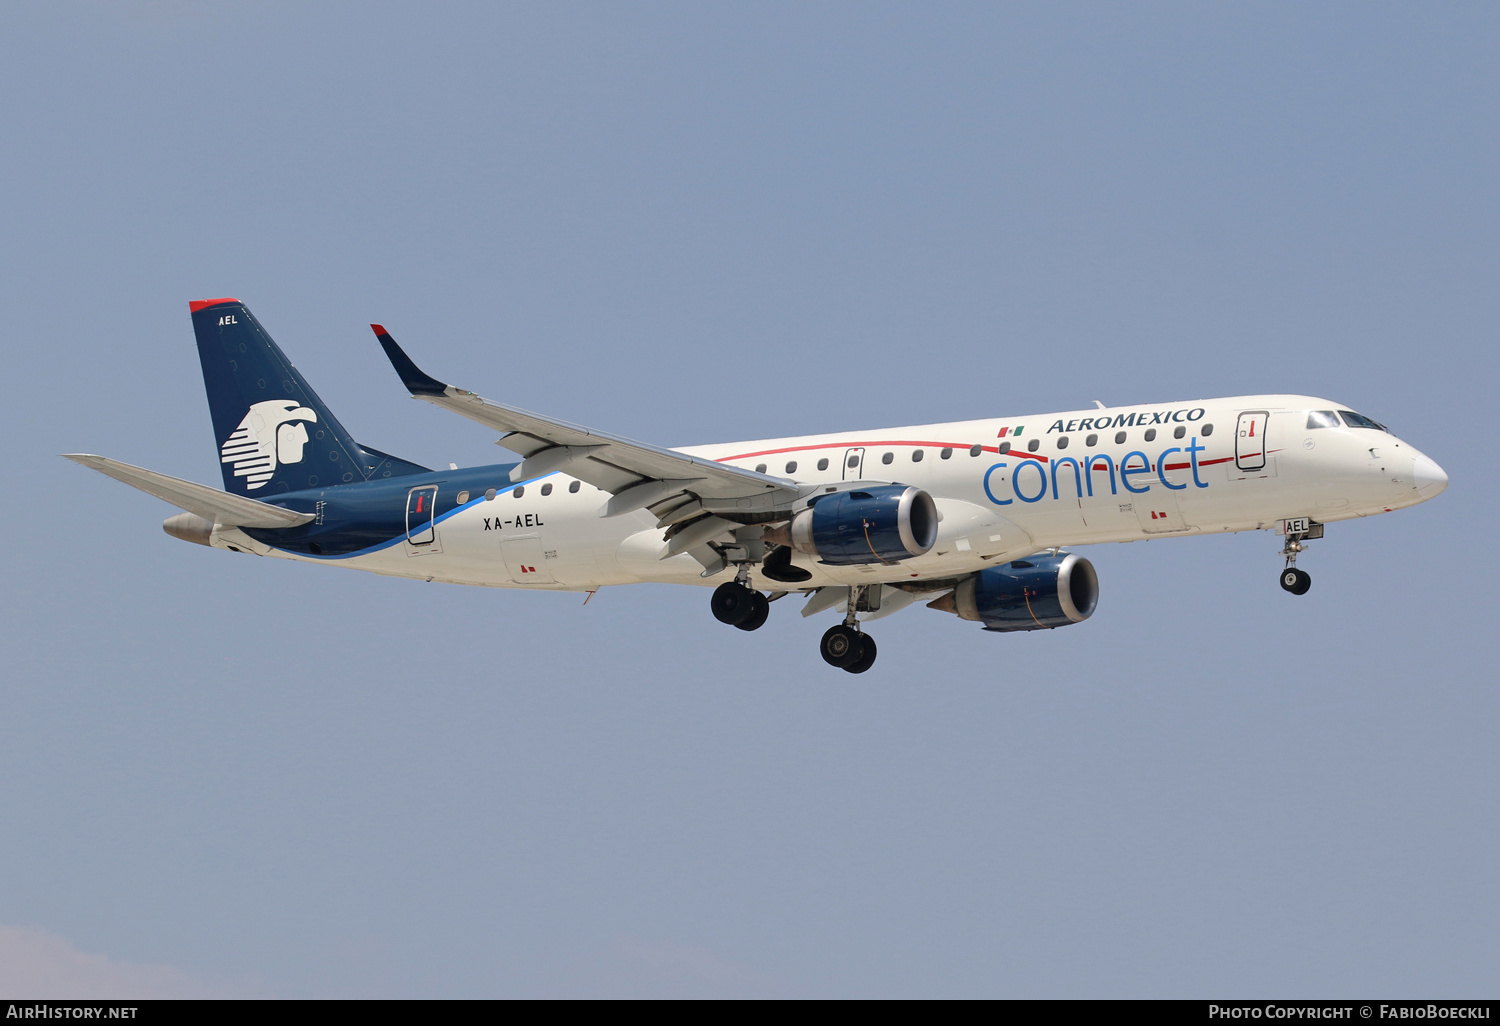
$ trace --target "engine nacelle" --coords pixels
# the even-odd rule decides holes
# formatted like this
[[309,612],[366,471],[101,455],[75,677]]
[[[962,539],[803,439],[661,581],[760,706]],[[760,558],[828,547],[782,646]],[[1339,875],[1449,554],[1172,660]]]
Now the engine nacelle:
[[1023,631],[1060,627],[1086,620],[1096,609],[1099,594],[1097,573],[1089,560],[1072,553],[1036,556],[985,569],[961,582],[952,593],[931,605],[955,613],[964,619],[983,622],[986,630],[1002,632]]
[[938,512],[930,494],[916,487],[897,484],[868,487],[822,495],[792,520],[790,524],[767,534],[768,543],[788,545],[829,565],[842,566],[876,563],[893,563],[925,554],[935,543],[938,527]]

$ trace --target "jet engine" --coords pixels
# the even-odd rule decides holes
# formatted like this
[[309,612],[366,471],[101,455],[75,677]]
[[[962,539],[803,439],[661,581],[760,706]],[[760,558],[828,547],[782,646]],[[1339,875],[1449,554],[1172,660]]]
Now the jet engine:
[[1002,632],[1025,631],[1064,626],[1086,620],[1095,610],[1098,599],[1098,577],[1090,561],[1074,553],[1036,556],[985,569],[965,579],[949,594],[929,604],[933,608],[955,613],[965,619],[982,622],[987,630]]
[[788,524],[767,533],[765,540],[774,545],[788,545],[828,565],[843,566],[876,563],[894,563],[927,553],[936,541],[939,517],[934,501],[925,490],[897,483],[819,495]]

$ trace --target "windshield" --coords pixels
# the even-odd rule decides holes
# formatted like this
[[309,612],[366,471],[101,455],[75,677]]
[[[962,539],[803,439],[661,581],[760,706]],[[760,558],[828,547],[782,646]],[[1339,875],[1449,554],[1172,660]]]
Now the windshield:
[[1333,428],[1340,426],[1337,414],[1333,411],[1309,411],[1306,429]]
[[1355,412],[1341,409],[1340,414],[1347,425],[1352,428],[1364,428],[1382,431],[1389,431],[1383,425],[1369,418]]

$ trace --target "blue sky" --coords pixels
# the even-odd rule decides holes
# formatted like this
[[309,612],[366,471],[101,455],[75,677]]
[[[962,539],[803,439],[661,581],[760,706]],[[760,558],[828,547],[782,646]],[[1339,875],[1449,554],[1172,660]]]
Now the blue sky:
[[[1406,996],[1488,993],[1500,945],[1492,518],[1498,500],[1487,450],[1500,314],[1500,15],[1492,5],[368,4],[61,2],[7,5],[0,21],[0,322],[9,356],[0,741],[0,992],[283,995]],[[81,449],[212,484],[219,472],[185,303],[225,294],[244,299],[359,440],[427,465],[503,460],[485,430],[407,398],[365,326],[381,321],[430,372],[492,397],[669,446],[1265,391],[1323,394],[1380,419],[1447,468],[1453,484],[1435,503],[1332,527],[1303,560],[1315,586],[1299,600],[1275,587],[1277,538],[1254,534],[1099,547],[1100,611],[1070,630],[1009,638],[918,607],[880,622],[881,662],[861,678],[828,671],[814,651],[825,622],[781,605],[753,636],[715,624],[702,591],[641,586],[580,598],[428,585],[212,552],[163,535],[164,505],[56,457]]]

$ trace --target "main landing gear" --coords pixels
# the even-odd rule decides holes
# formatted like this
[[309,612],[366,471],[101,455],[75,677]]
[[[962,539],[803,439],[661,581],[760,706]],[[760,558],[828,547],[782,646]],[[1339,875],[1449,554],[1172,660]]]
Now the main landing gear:
[[[865,601],[865,588],[850,588],[851,593],[844,622],[828,630],[821,639],[820,652],[826,662],[851,673],[863,673],[872,667],[878,654],[875,640],[860,630],[857,613]],[[749,567],[742,564],[736,580],[722,584],[715,589],[711,599],[711,611],[720,622],[748,631],[756,630],[766,623],[769,613],[770,598],[749,586]]]
[[877,654],[877,645],[872,637],[859,631],[857,625],[839,624],[829,629],[821,638],[820,651],[825,661],[850,673],[863,673],[872,666]]
[[764,625],[769,615],[769,600],[765,595],[738,581],[721,584],[712,595],[711,604],[712,613],[719,621],[746,631],[753,631]]
[[829,629],[823,636],[820,643],[820,653],[827,663],[851,673],[863,673],[873,665],[877,656],[877,647],[873,638],[860,630],[857,617],[857,610],[863,597],[864,589],[855,587],[850,589],[848,608],[844,622]]

